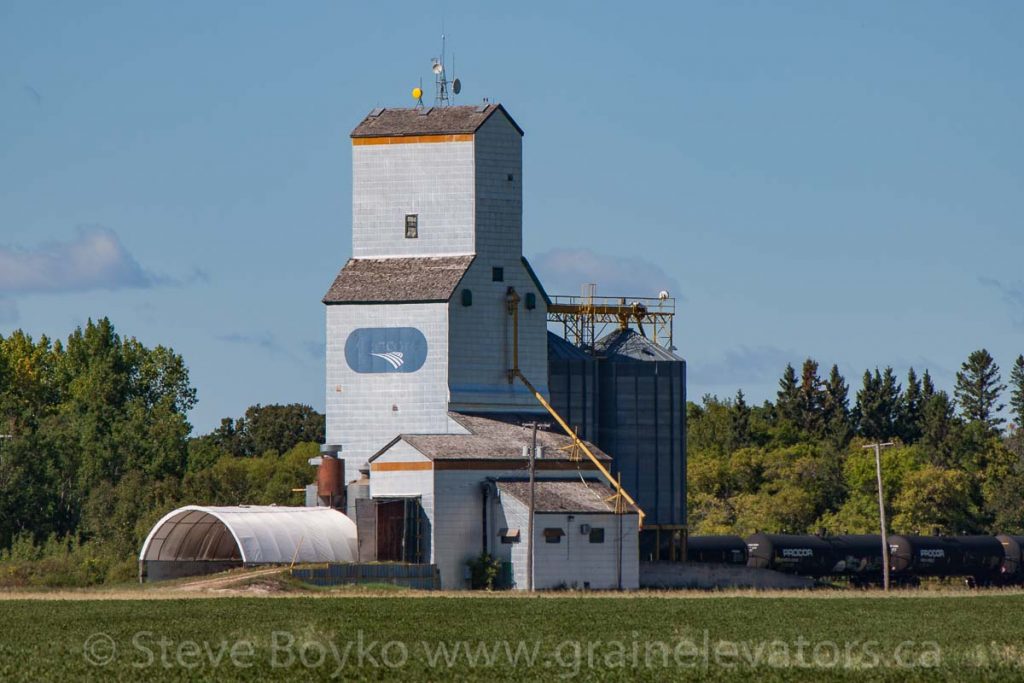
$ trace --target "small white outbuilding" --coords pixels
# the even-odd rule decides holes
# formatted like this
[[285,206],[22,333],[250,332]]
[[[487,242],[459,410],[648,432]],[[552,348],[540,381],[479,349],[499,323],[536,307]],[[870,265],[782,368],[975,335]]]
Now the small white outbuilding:
[[151,581],[218,572],[232,567],[299,562],[351,562],[357,559],[356,525],[347,515],[329,508],[262,506],[211,507],[187,506],[170,512],[157,522],[146,538],[139,557],[141,580]]

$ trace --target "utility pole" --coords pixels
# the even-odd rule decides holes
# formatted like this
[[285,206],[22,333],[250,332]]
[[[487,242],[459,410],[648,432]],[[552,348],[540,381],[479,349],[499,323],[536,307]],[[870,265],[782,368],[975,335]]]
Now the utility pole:
[[890,591],[890,567],[889,548],[883,491],[880,454],[882,448],[895,446],[893,442],[871,444],[863,446],[864,449],[873,448],[875,453],[876,472],[881,533],[883,568],[883,585],[886,592]]
[[534,588],[534,561],[535,557],[534,546],[535,516],[535,465],[537,450],[537,432],[539,427],[549,428],[550,424],[543,424],[536,422],[524,423],[524,427],[532,428],[532,444],[529,455],[529,496],[528,527],[527,590],[532,592]]

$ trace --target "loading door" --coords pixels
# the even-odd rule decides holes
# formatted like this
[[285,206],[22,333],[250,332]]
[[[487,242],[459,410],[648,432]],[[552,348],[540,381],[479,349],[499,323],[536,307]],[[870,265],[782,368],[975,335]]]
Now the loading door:
[[379,500],[376,507],[376,536],[377,560],[416,563],[423,562],[422,542],[423,528],[422,508],[418,499]]

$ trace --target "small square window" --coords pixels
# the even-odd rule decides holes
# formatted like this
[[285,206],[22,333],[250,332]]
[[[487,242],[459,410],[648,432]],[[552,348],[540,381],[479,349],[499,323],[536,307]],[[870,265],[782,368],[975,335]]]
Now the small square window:
[[507,181],[511,182],[514,181],[514,175],[510,173],[508,174],[507,175]]
[[499,532],[500,542],[503,544],[512,544],[520,542],[520,533],[519,529],[501,529]]
[[527,310],[532,310],[536,309],[536,295],[532,292],[528,292],[525,297],[525,306]]
[[492,267],[492,281],[497,282],[504,282],[504,276],[503,267]]
[[557,544],[561,542],[561,539],[564,535],[564,530],[560,528],[545,528],[543,532],[545,543]]
[[418,214],[409,214],[405,216],[405,238],[418,238]]
[[589,535],[589,543],[604,543],[605,536],[605,532],[604,528],[591,528]]

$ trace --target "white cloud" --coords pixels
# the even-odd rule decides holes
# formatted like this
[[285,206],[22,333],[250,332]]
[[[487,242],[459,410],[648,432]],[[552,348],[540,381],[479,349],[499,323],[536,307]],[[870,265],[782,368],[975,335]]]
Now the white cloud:
[[586,248],[574,249],[560,248],[544,252],[529,259],[548,293],[554,295],[579,295],[583,283],[596,283],[598,296],[656,297],[660,291],[667,290],[678,299],[683,299],[679,282],[654,263],[640,258],[599,253]]
[[171,283],[168,279],[156,276],[144,269],[126,249],[114,231],[100,226],[80,227],[71,240],[49,242],[30,248],[13,245],[0,245],[0,295],[107,290],[134,288],[145,288]]

